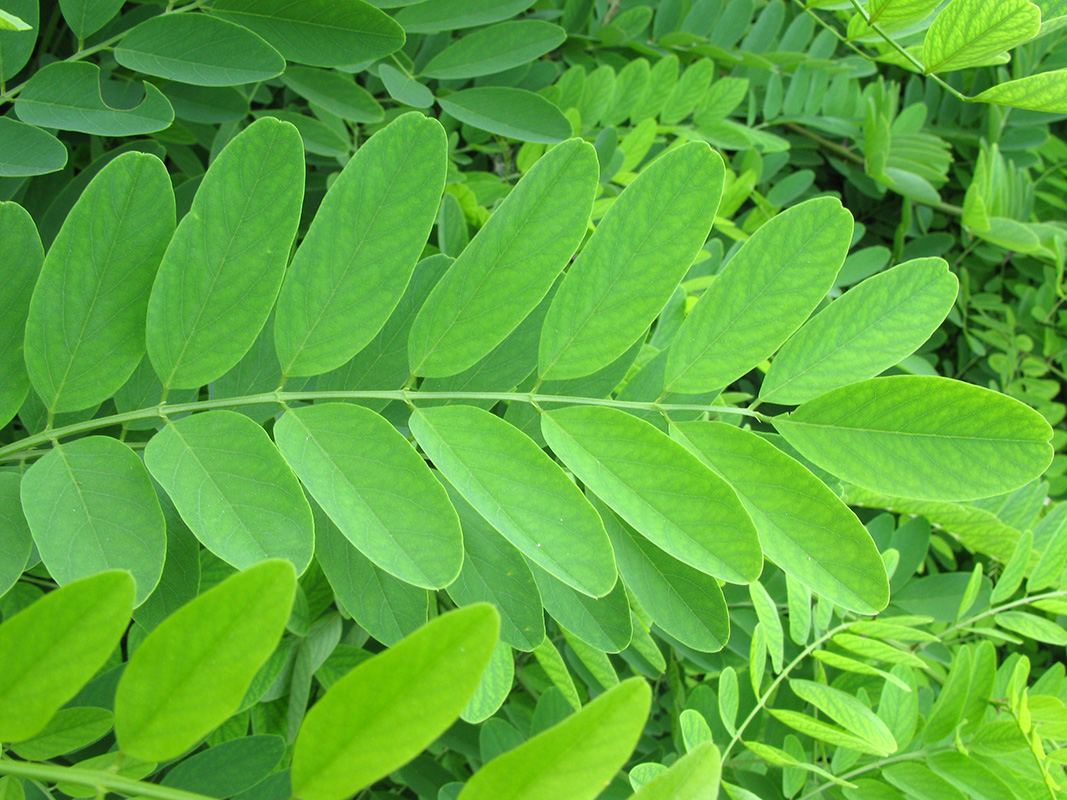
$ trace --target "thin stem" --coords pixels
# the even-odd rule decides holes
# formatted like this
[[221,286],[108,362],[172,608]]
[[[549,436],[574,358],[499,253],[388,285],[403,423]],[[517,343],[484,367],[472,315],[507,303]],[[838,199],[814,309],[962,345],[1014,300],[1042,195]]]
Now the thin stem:
[[875,31],[894,50],[900,55],[921,74],[930,78],[963,102],[973,102],[973,99],[961,93],[935,74],[928,72],[927,67],[898,43],[876,22],[872,21],[861,3],[857,0],[849,0],[853,6],[871,29]]
[[742,415],[768,421],[771,417],[746,409],[724,406],[689,404],[663,404],[652,402],[623,401],[606,398],[576,397],[523,393],[463,392],[429,392],[402,390],[383,390],[379,391],[334,391],[274,392],[177,404],[161,404],[146,408],[97,418],[57,428],[21,439],[0,449],[0,458],[15,453],[19,453],[63,437],[139,420],[157,418],[166,419],[173,415],[191,413],[206,410],[262,404],[325,400],[348,400],[375,399],[394,400],[412,404],[422,400],[484,400],[522,402],[537,406],[546,403],[601,406],[624,409],[659,411],[693,411]]
[[[936,747],[899,755],[879,760],[853,770],[837,777],[842,781],[847,781],[866,773],[899,762],[922,759],[933,753],[952,750],[952,747]],[[833,782],[827,781],[801,796],[796,800],[809,800],[832,786],[837,785]]]
[[77,784],[99,790],[113,791],[131,797],[137,796],[159,800],[213,800],[207,796],[151,783],[126,778],[106,771],[90,770],[56,765],[17,761],[0,758],[0,775],[8,775],[55,784],[60,782]]
[[1023,605],[1046,599],[1050,599],[1067,596],[1067,589],[1037,595],[1029,596],[992,608],[987,611],[963,621],[945,630],[939,635],[939,639],[944,639],[947,635],[970,626],[976,622],[1007,610]]
[[824,643],[837,634],[850,627],[853,623],[849,622],[838,626],[828,631],[809,645],[792,661],[787,665],[783,669],[761,697],[749,715],[737,728],[733,737],[723,752],[721,761],[725,763],[730,753],[740,740],[742,735],[747,727],[763,709],[777,688],[796,666]]

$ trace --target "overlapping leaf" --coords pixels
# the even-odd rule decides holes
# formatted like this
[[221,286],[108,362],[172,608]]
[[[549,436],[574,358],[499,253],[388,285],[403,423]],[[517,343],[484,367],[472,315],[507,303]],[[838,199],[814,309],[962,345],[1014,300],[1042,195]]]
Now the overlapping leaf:
[[300,215],[304,180],[303,147],[295,127],[271,118],[259,119],[233,139],[214,160],[197,192],[188,214],[181,220],[161,263],[149,300],[147,316],[147,352],[165,388],[195,388],[210,382],[234,366],[253,344],[276,299]]
[[444,490],[405,438],[380,416],[356,405],[331,403],[290,410],[274,426],[275,441],[309,491],[343,533],[365,555],[388,573],[417,586],[435,589],[449,585],[458,574],[463,556],[460,524]]
[[409,341],[409,358],[413,374],[429,377],[443,377],[466,370],[500,343],[539,303],[578,246],[587,227],[597,180],[597,165],[594,147],[576,138],[558,146],[540,160],[514,188],[435,287],[413,323]]
[[275,340],[283,375],[315,375],[337,368],[357,354],[380,330],[401,299],[437,213],[444,182],[446,142],[443,128],[434,120],[412,113],[399,117],[363,144],[329,190],[287,273],[279,295],[274,328]]
[[214,410],[170,423],[150,441],[145,451],[145,463],[170,496],[181,515],[195,535],[210,551],[240,570],[267,559],[284,558],[293,563],[298,573],[304,572],[314,552],[314,527],[311,510],[295,477],[262,428],[246,416],[225,410]]
[[540,376],[552,379],[574,378],[592,374],[623,354],[645,331],[666,303],[707,238],[721,194],[724,170],[721,158],[705,144],[693,142],[662,156],[629,185],[612,205],[566,275],[554,299],[542,331],[539,358]]
[[762,556],[753,522],[731,488],[687,450],[644,421],[616,409],[588,406],[576,406],[544,413],[541,428],[552,450],[579,479],[642,535],[675,558],[707,574],[737,583],[746,583],[758,577],[762,566]]

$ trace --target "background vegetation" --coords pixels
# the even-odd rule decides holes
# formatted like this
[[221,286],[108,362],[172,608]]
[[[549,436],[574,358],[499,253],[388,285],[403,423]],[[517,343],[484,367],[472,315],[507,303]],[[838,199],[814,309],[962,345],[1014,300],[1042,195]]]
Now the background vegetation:
[[[0,797],[316,798],[761,798],[1057,798],[1066,794],[1067,484],[1065,255],[1067,196],[1067,4],[1061,1],[504,0],[217,0],[213,3],[0,0],[0,264],[9,266],[0,340]],[[928,434],[919,405],[946,409],[967,437],[1002,423],[1011,442],[960,450],[870,447],[861,466],[790,431],[784,412],[832,390],[831,412],[866,391],[876,405],[891,385],[912,394],[898,427]],[[777,265],[793,231],[830,230],[820,247],[796,248],[797,286],[740,314],[770,346],[720,350],[741,360],[671,392],[668,381],[694,328],[706,337],[719,309],[746,299],[727,267]],[[507,486],[480,498],[462,476],[499,473],[502,462],[454,455],[468,442],[525,464],[507,477],[555,502],[572,530],[603,521],[602,547],[541,556],[508,534]],[[357,539],[367,524],[330,491],[334,473],[301,444],[317,437],[338,461],[373,447],[419,504],[387,507],[404,559]],[[579,354],[546,333],[605,271],[579,270],[628,250],[627,230],[648,232],[662,258],[635,259],[634,294],[664,290],[650,314],[589,314],[603,329]],[[777,351],[812,311],[857,315],[907,299],[906,315],[853,351],[817,389],[782,391],[786,365],[844,324],[808,325]],[[691,499],[720,489],[732,506],[707,534],[749,543],[698,563],[648,536],[642,503],[657,492],[675,491],[678,530],[694,532],[709,509]],[[380,285],[337,285],[345,302],[322,345],[298,322],[322,264],[338,263],[347,237],[370,233],[360,268],[380,268]],[[505,275],[481,309],[494,323],[452,340],[434,308],[465,323],[463,280]],[[221,274],[220,327],[186,326],[177,300]],[[531,263],[560,262],[532,303],[508,265],[508,230]],[[1023,401],[1053,427],[1051,462],[1039,418],[1000,396],[937,381],[939,375]],[[197,479],[222,477],[214,508],[195,508]],[[810,549],[816,559],[771,548],[775,525]],[[384,209],[382,221],[351,231],[360,203]],[[385,169],[407,157],[417,163],[385,194]],[[106,319],[76,301],[91,284],[106,301]],[[583,458],[637,483],[629,496]],[[243,201],[257,202],[254,226],[229,219]],[[516,526],[569,546],[558,528]],[[605,402],[542,404],[531,394]],[[190,454],[207,459],[201,476],[187,472]],[[765,327],[799,314],[777,339]],[[564,281],[552,281],[584,242]],[[72,336],[68,309],[86,323]],[[91,498],[67,517],[64,502]]]

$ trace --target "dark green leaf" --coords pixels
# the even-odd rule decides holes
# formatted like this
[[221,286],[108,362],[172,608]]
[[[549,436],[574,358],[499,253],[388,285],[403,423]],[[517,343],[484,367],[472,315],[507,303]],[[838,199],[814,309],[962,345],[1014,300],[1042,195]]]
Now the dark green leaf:
[[462,90],[438,99],[440,106],[446,113],[467,124],[494,134],[525,142],[554,143],[561,142],[571,135],[571,125],[555,105],[538,95],[523,89],[508,87],[477,87]]

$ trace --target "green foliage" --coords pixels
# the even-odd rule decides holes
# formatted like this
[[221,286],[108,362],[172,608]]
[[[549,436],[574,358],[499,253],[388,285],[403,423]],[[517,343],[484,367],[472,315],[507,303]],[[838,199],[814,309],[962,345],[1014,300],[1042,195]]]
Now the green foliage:
[[607,800],[1061,798],[1067,786],[1067,686],[1063,664],[1067,539],[1064,332],[1066,7],[1056,0],[855,0],[845,3],[768,0],[219,0],[184,4],[103,0],[0,0],[0,255],[6,287],[0,346],[0,798],[121,796],[165,800],[451,800],[603,797]]

